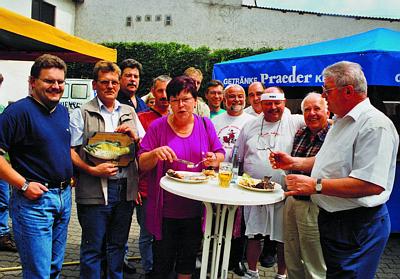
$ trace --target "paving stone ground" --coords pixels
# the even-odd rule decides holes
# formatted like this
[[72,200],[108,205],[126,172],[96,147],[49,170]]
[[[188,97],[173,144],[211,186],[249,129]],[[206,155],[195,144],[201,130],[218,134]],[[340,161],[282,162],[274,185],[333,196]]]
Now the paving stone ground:
[[[62,272],[61,278],[79,278],[79,249],[81,233],[80,226],[77,219],[75,203],[74,202],[69,229],[64,265]],[[392,234],[390,238],[379,266],[377,274],[374,278],[381,279],[400,279],[400,234]],[[22,278],[18,253],[0,252],[0,279],[17,278]],[[129,239],[130,250],[129,255],[137,268],[137,274],[131,275],[126,275],[124,279],[144,279],[144,273],[138,260],[140,256],[137,241],[139,231],[135,216],[132,224]],[[276,266],[269,268],[259,267],[261,278],[274,278],[276,271]],[[228,279],[240,279],[230,271]]]

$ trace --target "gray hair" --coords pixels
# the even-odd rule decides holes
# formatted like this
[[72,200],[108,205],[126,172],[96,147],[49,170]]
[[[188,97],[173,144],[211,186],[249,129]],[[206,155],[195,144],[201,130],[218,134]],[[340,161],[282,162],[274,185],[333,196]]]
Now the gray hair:
[[356,63],[347,61],[340,61],[325,68],[322,73],[324,79],[328,78],[332,78],[334,81],[336,86],[339,87],[348,85],[352,85],[355,91],[360,94],[367,94],[367,82],[364,74],[360,65]]
[[245,94],[245,90],[244,89],[241,85],[237,84],[229,84],[224,90],[224,97],[225,95],[230,89],[235,88],[239,89],[240,90]]
[[152,87],[156,87],[155,86],[157,82],[158,81],[163,82],[167,82],[171,81],[172,78],[170,76],[166,75],[161,75],[157,76],[157,77],[153,79],[152,83]]
[[326,112],[328,111],[328,109],[327,102],[325,98],[323,98],[321,94],[316,92],[311,92],[307,94],[304,98],[301,103],[301,110],[303,113],[304,115],[304,104],[307,99],[313,96],[315,96],[321,98],[321,105],[323,102],[324,106],[323,106]]

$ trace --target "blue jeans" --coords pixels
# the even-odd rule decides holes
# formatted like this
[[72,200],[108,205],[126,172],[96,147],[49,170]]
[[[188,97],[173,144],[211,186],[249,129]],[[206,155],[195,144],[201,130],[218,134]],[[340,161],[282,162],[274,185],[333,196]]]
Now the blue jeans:
[[[108,180],[108,205],[95,205],[77,204],[78,217],[82,230],[82,234],[80,256],[80,277],[86,279],[97,279],[101,278],[102,270],[107,273],[107,278],[123,278],[123,263],[125,247],[128,238],[133,212],[133,201],[126,201],[126,182]],[[104,262],[107,268],[104,270]]]
[[8,225],[9,211],[9,197],[10,199],[9,190],[9,185],[6,181],[2,180],[0,180],[0,236],[7,235],[10,231],[10,229]]
[[146,209],[147,199],[143,197],[142,205],[136,205],[136,213],[137,221],[140,226],[139,244],[139,248],[141,256],[141,264],[146,274],[152,271],[153,263],[153,259],[152,246],[153,236],[147,230],[145,226],[146,214]]
[[16,244],[20,257],[23,269],[23,278],[35,279],[38,278],[59,278],[62,267],[67,237],[68,224],[70,219],[71,207],[71,188],[69,187],[64,190],[56,189],[50,189],[46,192],[38,199],[33,201],[27,199],[19,190],[13,190],[11,201],[11,212],[14,235]]
[[320,232],[320,238],[322,250],[327,268],[326,279],[373,279],[381,256],[383,252],[390,234],[390,221],[386,205],[382,205],[371,208],[365,208],[365,207],[333,213],[327,212],[321,208],[318,218],[318,224]]

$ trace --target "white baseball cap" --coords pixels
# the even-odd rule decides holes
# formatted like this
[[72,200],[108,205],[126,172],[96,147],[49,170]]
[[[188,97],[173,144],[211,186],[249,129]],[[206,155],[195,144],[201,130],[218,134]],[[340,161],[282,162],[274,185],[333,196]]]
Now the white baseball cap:
[[261,101],[276,101],[285,100],[285,97],[283,93],[265,93],[261,95]]

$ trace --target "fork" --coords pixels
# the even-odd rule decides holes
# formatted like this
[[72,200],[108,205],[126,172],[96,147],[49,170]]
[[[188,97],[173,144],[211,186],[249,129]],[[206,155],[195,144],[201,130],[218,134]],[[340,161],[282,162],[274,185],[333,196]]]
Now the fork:
[[207,160],[207,158],[206,158],[202,160],[197,163],[193,163],[193,162],[181,159],[176,159],[174,160],[180,163],[188,165],[187,166],[187,168],[195,168],[199,166],[199,165]]
[[195,163],[193,163],[193,162],[181,159],[178,159],[178,158],[174,160],[180,163],[185,164],[189,166],[190,165],[195,165]]
[[208,160],[208,158],[206,158],[202,160],[195,164],[191,164],[189,165],[188,163],[187,167],[190,168],[196,168],[197,167],[202,163]]

